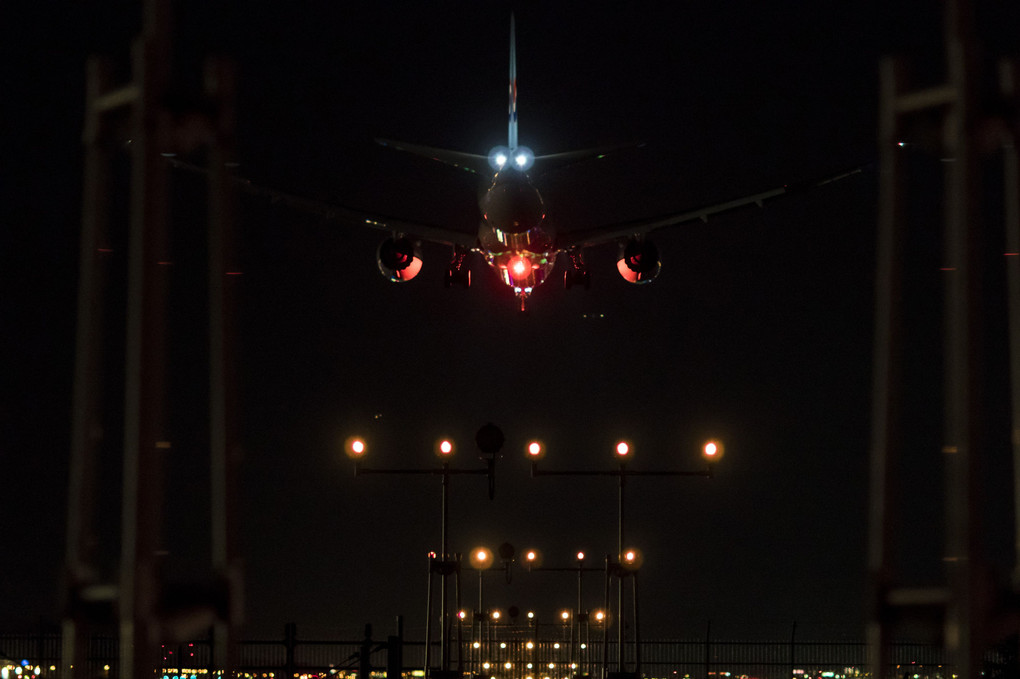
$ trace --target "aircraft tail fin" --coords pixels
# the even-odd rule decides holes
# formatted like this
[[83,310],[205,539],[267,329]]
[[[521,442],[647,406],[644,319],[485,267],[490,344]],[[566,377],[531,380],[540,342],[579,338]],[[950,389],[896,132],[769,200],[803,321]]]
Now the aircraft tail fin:
[[512,150],[516,149],[518,145],[518,131],[517,108],[516,104],[517,94],[516,54],[515,37],[515,24],[514,15],[511,14],[510,30],[509,75],[509,111],[508,134],[508,148]]

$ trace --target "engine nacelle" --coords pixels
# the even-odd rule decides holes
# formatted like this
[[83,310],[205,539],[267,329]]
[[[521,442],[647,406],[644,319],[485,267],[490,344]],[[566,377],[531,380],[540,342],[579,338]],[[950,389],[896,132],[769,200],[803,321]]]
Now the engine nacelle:
[[417,276],[421,269],[423,264],[418,243],[407,237],[389,238],[381,243],[377,251],[377,262],[380,272],[392,282],[406,282]]
[[625,243],[621,245],[617,266],[620,274],[626,281],[636,284],[642,284],[652,282],[659,275],[661,264],[657,247],[649,240],[640,240],[636,238],[632,238]]

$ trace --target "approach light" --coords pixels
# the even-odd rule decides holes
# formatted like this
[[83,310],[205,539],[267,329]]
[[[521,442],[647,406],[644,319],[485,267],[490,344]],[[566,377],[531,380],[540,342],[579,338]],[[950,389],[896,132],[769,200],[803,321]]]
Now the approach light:
[[605,611],[601,610],[597,610],[593,613],[592,618],[596,624],[604,624],[607,619],[607,615]]
[[569,620],[570,618],[570,611],[566,610],[562,610],[560,614],[560,618],[565,622]]
[[620,556],[621,565],[628,570],[636,570],[641,567],[643,561],[643,557],[640,551],[634,548],[630,548],[623,551]]
[[344,450],[347,456],[354,460],[358,460],[364,455],[367,450],[367,446],[363,438],[355,436],[346,438],[344,445]]
[[451,439],[444,438],[437,441],[436,444],[435,451],[438,457],[443,458],[448,458],[454,453],[455,447]]
[[497,609],[496,609],[492,611],[490,616],[493,621],[498,621],[501,617],[501,611]]
[[724,450],[723,444],[718,440],[708,440],[702,447],[702,457],[709,462],[713,462],[718,461],[722,457]]
[[482,570],[487,569],[492,566],[494,561],[492,551],[485,547],[477,547],[471,551],[471,554],[469,560],[472,567],[477,570]]
[[616,445],[615,450],[617,457],[621,459],[625,459],[629,456],[631,452],[631,448],[629,443],[625,441],[619,441]]

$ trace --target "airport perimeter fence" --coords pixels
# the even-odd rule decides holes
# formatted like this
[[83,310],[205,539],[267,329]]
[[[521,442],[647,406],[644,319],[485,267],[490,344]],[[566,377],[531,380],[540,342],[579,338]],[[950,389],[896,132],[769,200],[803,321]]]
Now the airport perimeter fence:
[[[643,640],[637,650],[632,643],[625,644],[624,671],[633,672],[640,654],[640,676],[658,679],[837,679],[868,676],[866,643],[860,641],[729,640],[708,638],[698,639]],[[568,676],[603,677],[603,666],[611,672],[620,670],[615,639],[604,645],[601,638],[572,643],[534,638],[505,641],[491,640],[477,649],[466,639],[459,659],[454,644],[447,665],[462,674],[507,679],[561,679]],[[392,646],[385,641],[301,639],[291,632],[281,639],[238,641],[236,676],[285,678],[318,676],[356,677],[363,648],[368,650],[373,677],[384,678]],[[7,677],[60,678],[60,633],[0,634],[0,666],[8,665]],[[915,643],[898,643],[892,647],[892,662],[883,674],[886,679],[952,679],[954,675],[941,646]],[[161,676],[170,679],[214,677],[218,672],[212,665],[209,639],[163,646]],[[117,668],[120,647],[116,638],[94,635],[87,645],[86,676],[119,679]],[[399,660],[403,677],[422,676],[425,663],[425,643],[406,639],[399,644]],[[985,678],[1018,676],[1015,648],[991,651],[985,659]],[[434,640],[429,654],[433,669],[440,665],[440,647]]]

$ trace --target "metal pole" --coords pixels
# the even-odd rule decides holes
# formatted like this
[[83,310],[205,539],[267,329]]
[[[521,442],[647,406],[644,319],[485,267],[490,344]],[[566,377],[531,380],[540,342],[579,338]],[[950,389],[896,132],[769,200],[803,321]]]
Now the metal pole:
[[[617,573],[618,585],[618,671],[622,672],[625,670],[624,661],[625,626],[625,614],[624,605],[625,597],[622,573]],[[625,534],[625,482],[626,478],[625,463],[620,461],[619,486],[618,536],[617,561],[622,564]]]
[[[1015,548],[1013,582],[1014,591],[1020,591],[1020,514],[1020,165],[1017,147],[1019,141],[1015,127],[1010,130],[1009,136],[1003,150],[1004,176],[1004,223],[1007,254],[1005,265],[1007,274],[1008,306],[1012,445],[1014,477],[1014,508]],[[1018,62],[1005,60],[1000,66],[1000,89],[1006,100],[1016,104],[1020,99],[1018,88]]]
[[[607,619],[603,632],[603,652],[602,679],[606,679],[608,674],[609,660],[609,625]],[[610,585],[611,581],[610,566],[611,564],[609,554],[605,559],[605,588],[604,605],[606,610],[610,612]]]
[[431,553],[428,558],[429,562],[428,573],[426,617],[425,630],[424,677],[430,676],[431,651],[431,620],[433,581],[433,575],[435,555]]
[[447,568],[448,546],[447,538],[448,521],[449,464],[444,462],[442,478],[442,522],[441,539],[442,547],[441,560],[442,568],[440,589],[441,593],[440,620],[441,637],[440,652],[440,666],[445,673],[449,668],[448,646],[449,642],[447,622],[448,618],[447,605],[447,581],[448,575]]
[[632,573],[633,583],[633,605],[634,627],[634,637],[635,673],[640,676],[641,670],[641,642],[639,616],[638,593],[638,574],[636,570]]
[[979,222],[977,218],[978,172],[977,151],[972,137],[975,115],[973,25],[973,10],[965,0],[951,0],[946,3],[946,35],[949,81],[958,94],[946,114],[944,141],[947,153],[954,161],[946,164],[946,192],[945,265],[948,269],[945,281],[946,306],[945,329],[945,419],[944,438],[946,514],[946,563],[952,595],[946,622],[954,633],[947,636],[947,647],[961,679],[977,679],[980,675],[980,658],[983,641],[980,629],[985,617],[978,594],[983,562],[979,544],[978,473],[980,459],[978,423],[979,396],[978,371],[980,319],[977,291],[981,274],[978,253]]
[[899,116],[896,106],[902,79],[902,69],[898,62],[886,58],[880,65],[880,102],[879,135],[880,172],[875,303],[875,329],[872,389],[868,565],[870,596],[869,624],[867,629],[869,662],[872,676],[881,677],[890,660],[889,649],[890,640],[888,598],[893,576],[892,548],[898,517],[894,500],[897,496],[897,467],[900,450],[900,404],[902,400],[902,275],[904,252],[903,203],[903,170],[898,146]]

